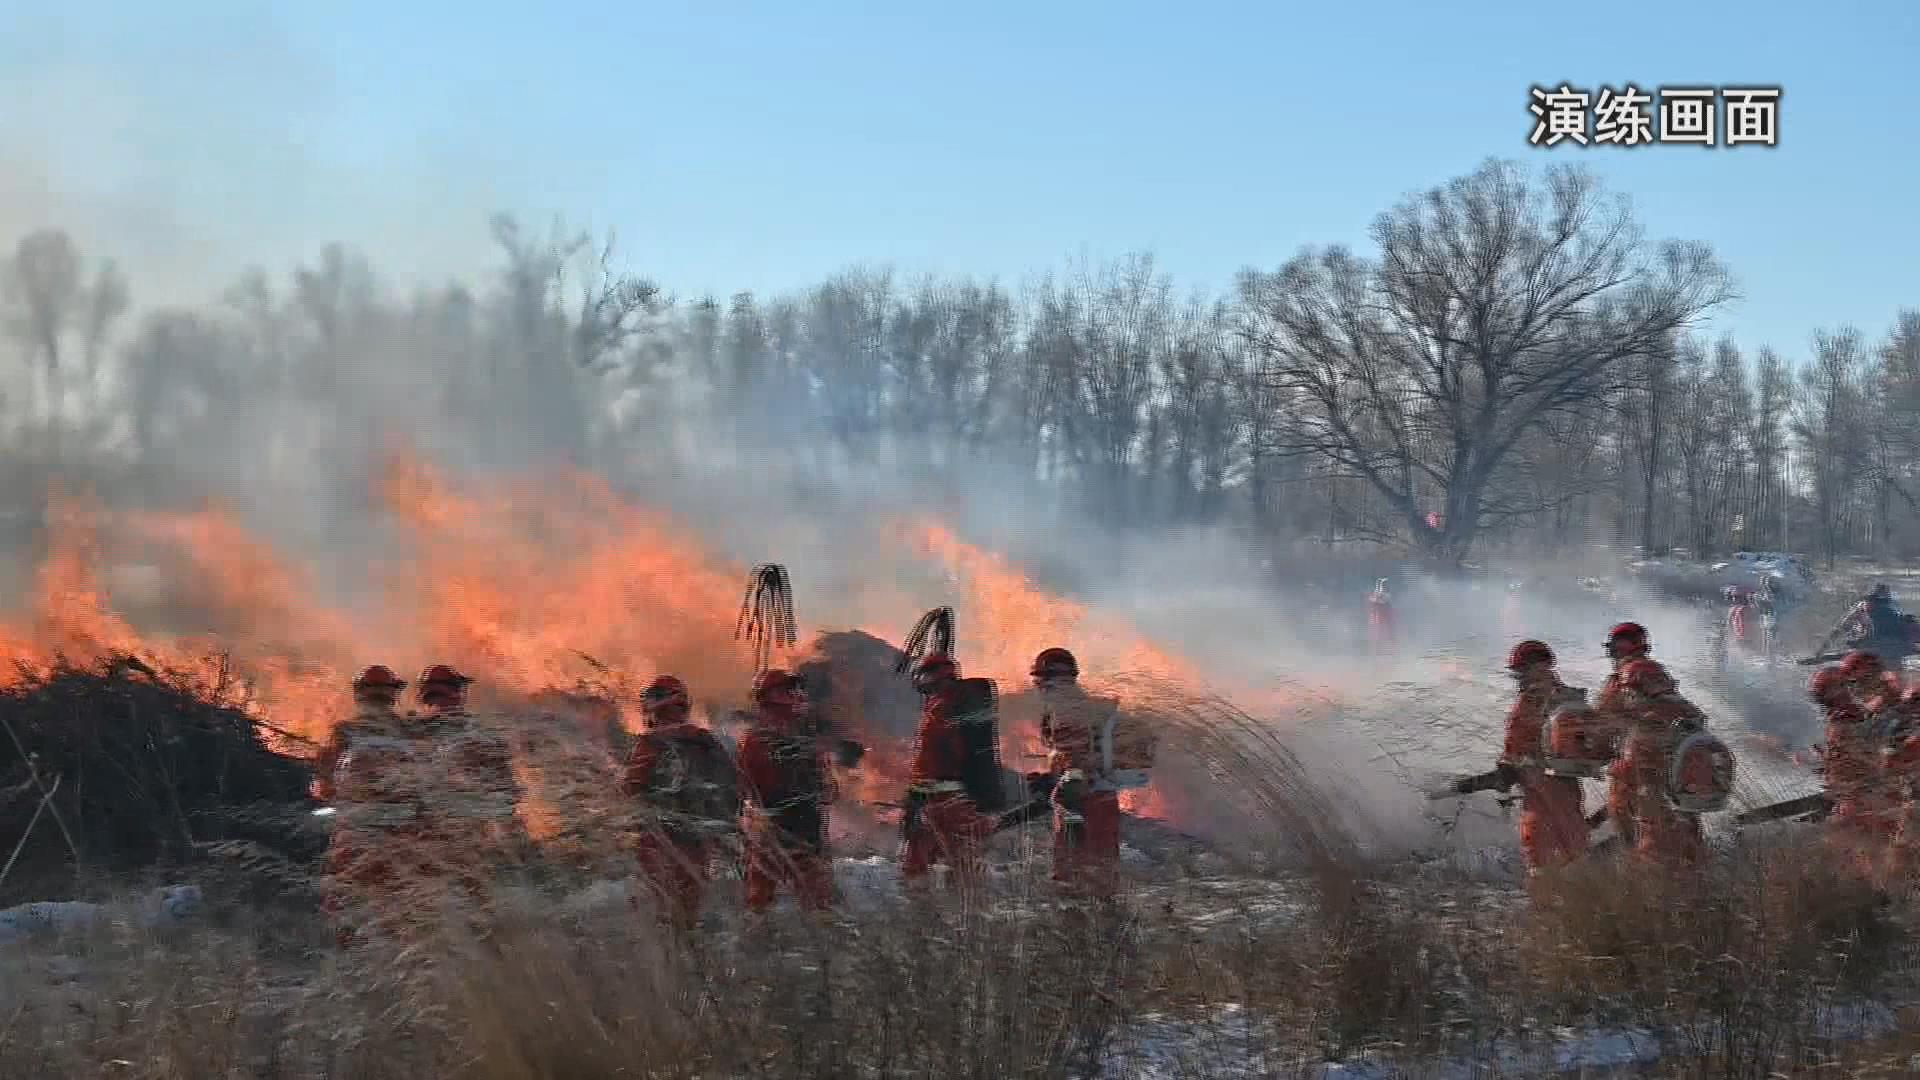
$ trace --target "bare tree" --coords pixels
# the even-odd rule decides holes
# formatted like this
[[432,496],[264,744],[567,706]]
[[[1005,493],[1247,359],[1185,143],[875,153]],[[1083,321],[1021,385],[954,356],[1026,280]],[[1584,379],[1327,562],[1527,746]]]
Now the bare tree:
[[570,335],[572,362],[581,369],[602,376],[635,359],[630,352],[638,339],[650,329],[648,321],[662,311],[662,291],[652,281],[623,273],[615,268],[616,240],[610,233],[582,276],[577,314]]
[[1631,367],[1633,374],[1630,392],[1636,403],[1627,414],[1637,421],[1628,427],[1637,448],[1640,520],[1640,548],[1649,555],[1663,553],[1667,547],[1659,530],[1662,487],[1670,468],[1670,430],[1673,412],[1673,392],[1675,357],[1671,345],[1663,344],[1647,351]]
[[1172,324],[1172,285],[1170,279],[1157,271],[1152,255],[1138,253],[1097,270],[1083,266],[1073,281],[1081,320],[1075,328],[1078,366],[1074,379],[1092,460],[1098,464],[1104,504],[1117,522],[1129,518],[1128,489],[1135,457],[1148,419],[1147,408],[1154,392],[1157,361],[1169,347]]
[[28,234],[19,241],[6,276],[10,329],[26,345],[31,356],[43,365],[46,381],[46,407],[57,414],[64,337],[84,305],[81,260],[69,236],[63,230],[49,229]]
[[1824,558],[1830,569],[1858,521],[1859,499],[1869,467],[1864,386],[1864,353],[1859,331],[1847,327],[1837,332],[1816,332],[1813,360],[1800,371],[1802,395],[1796,402],[1793,431],[1807,462],[1811,497],[1818,516],[1818,527]]
[[711,388],[718,376],[721,339],[722,312],[718,301],[711,296],[705,296],[690,304],[686,318],[684,352],[687,356],[689,372]]
[[1872,380],[1875,396],[1873,415],[1874,474],[1877,524],[1883,549],[1894,542],[1894,496],[1899,499],[1910,525],[1920,508],[1920,310],[1902,310],[1893,329],[1879,351],[1879,364]]
[[1704,342],[1691,338],[1681,347],[1675,393],[1681,423],[1672,424],[1681,471],[1690,546],[1697,557],[1714,555],[1731,530],[1730,508],[1738,473],[1746,398],[1744,372],[1738,352],[1729,339],[1717,344],[1710,364]]
[[1754,397],[1748,439],[1753,461],[1753,496],[1750,502],[1755,546],[1780,546],[1786,544],[1785,525],[1786,506],[1785,470],[1788,447],[1788,421],[1791,408],[1793,387],[1786,365],[1774,350],[1763,347],[1757,358]]
[[[85,442],[91,442],[111,424],[99,414],[102,398],[101,363],[115,328],[130,306],[130,296],[124,280],[110,261],[102,264],[88,281],[86,263],[68,234],[61,229],[43,229],[21,237],[11,258],[0,264],[0,323],[21,347],[29,367],[39,375],[41,416],[50,454],[61,457],[65,430],[78,424]],[[82,392],[80,417],[69,416],[71,392],[77,384]]]
[[829,429],[843,449],[860,458],[871,455],[880,432],[889,376],[885,347],[885,332],[894,292],[893,274],[884,270],[851,270],[812,290],[801,313],[805,339],[802,344],[801,363],[814,382],[823,404]]
[[[1493,163],[1381,215],[1371,230],[1381,252],[1376,263],[1339,248],[1302,254],[1273,274],[1245,273],[1239,285],[1247,316],[1243,331],[1265,356],[1267,376],[1306,407],[1292,451],[1321,455],[1370,486],[1429,555],[1448,562],[1462,558],[1491,516],[1488,495],[1517,442],[1555,415],[1587,407],[1620,384],[1628,360],[1643,357],[1730,295],[1726,275],[1703,245],[1670,242],[1648,251],[1624,200],[1604,200],[1592,175],[1578,168],[1552,168],[1536,186],[1514,164]],[[1427,524],[1436,507],[1439,527]]]

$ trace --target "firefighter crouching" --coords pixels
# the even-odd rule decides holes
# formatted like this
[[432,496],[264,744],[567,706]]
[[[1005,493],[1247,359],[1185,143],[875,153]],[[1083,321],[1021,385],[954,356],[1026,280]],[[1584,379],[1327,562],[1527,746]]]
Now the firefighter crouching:
[[[982,871],[981,852],[998,819],[981,813],[979,780],[971,766],[974,756],[966,725],[990,723],[991,696],[982,701],[969,701],[955,661],[943,652],[933,652],[918,660],[912,673],[914,687],[923,697],[923,708],[909,775],[902,874],[909,887],[922,885],[935,862],[943,862],[951,869],[949,884],[955,888],[977,884]],[[990,782],[1000,782],[996,770]]]
[[620,782],[623,794],[643,801],[648,812],[636,841],[636,854],[643,875],[657,899],[661,916],[679,928],[692,928],[698,921],[719,836],[736,828],[741,808],[736,764],[715,733],[691,722],[691,701],[685,683],[673,675],[661,675],[641,692],[644,729],[632,747]]
[[1041,739],[1050,752],[1050,768],[1056,778],[1054,787],[1053,878],[1066,894],[1101,900],[1112,899],[1118,888],[1120,791],[1145,786],[1156,748],[1153,731],[1121,713],[1117,699],[1089,695],[1078,683],[1078,660],[1064,648],[1049,648],[1038,655],[1029,671],[1042,702]]
[[770,669],[755,677],[752,689],[756,712],[738,747],[738,772],[741,791],[746,801],[745,903],[750,912],[761,913],[771,908],[781,887],[792,889],[802,910],[825,911],[832,903],[831,865],[827,846],[828,806],[836,799],[836,785],[823,760],[819,741],[807,725],[800,679],[785,670]]
[[[1570,715],[1555,715],[1570,707],[1584,708],[1585,692],[1562,683],[1555,669],[1556,658],[1548,645],[1534,639],[1518,643],[1509,654],[1508,669],[1519,684],[1519,693],[1507,716],[1501,764],[1510,768],[1521,792],[1522,804],[1518,827],[1523,860],[1530,874],[1574,861],[1586,851],[1587,837],[1579,775],[1598,771],[1575,759],[1548,757],[1544,735],[1550,716],[1556,721],[1562,742],[1575,738],[1572,726],[1579,722]],[[1581,772],[1562,772],[1561,768],[1578,768]]]

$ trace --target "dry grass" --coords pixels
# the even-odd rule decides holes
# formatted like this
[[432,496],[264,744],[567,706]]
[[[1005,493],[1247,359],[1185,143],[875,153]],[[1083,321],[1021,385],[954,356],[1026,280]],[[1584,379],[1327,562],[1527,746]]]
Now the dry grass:
[[[317,917],[277,918],[270,935],[245,917],[167,938],[111,926],[83,939],[13,945],[1,963],[0,1076],[481,1078],[941,1076],[1082,1077],[1101,1058],[1113,1076],[1153,1059],[1165,1075],[1301,1075],[1318,1060],[1492,1058],[1518,1063],[1551,1050],[1555,1026],[1664,1030],[1664,1075],[1767,1078],[1851,1053],[1890,1062],[1904,1044],[1886,1038],[1850,1051],[1843,1031],[1853,1005],[1905,987],[1913,948],[1904,905],[1889,909],[1797,852],[1746,852],[1716,866],[1705,882],[1674,884],[1606,863],[1576,870],[1542,892],[1531,910],[1507,889],[1402,876],[1359,878],[1338,906],[1306,883],[1249,879],[1142,886],[1114,913],[1079,913],[1048,907],[1043,884],[1020,867],[1000,880],[991,903],[883,903],[826,923],[778,913],[761,927],[740,924],[723,889],[724,924],[693,942],[676,938],[622,901],[581,908],[552,893],[503,891],[479,939],[450,929],[429,937],[335,950]],[[1298,901],[1286,916],[1262,917],[1262,890]],[[1141,1041],[1171,1024],[1183,1038],[1175,1050]]]

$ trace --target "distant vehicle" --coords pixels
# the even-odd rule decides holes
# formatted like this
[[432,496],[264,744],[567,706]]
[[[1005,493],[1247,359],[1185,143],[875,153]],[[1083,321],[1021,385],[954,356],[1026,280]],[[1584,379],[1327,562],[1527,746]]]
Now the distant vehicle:
[[1631,577],[1679,599],[1712,602],[1722,597],[1728,586],[1745,586],[1759,590],[1764,585],[1773,603],[1795,608],[1814,591],[1814,578],[1803,557],[1782,552],[1739,552],[1730,560],[1710,564],[1678,559],[1641,558],[1628,561],[1625,568]]
[[1737,552],[1731,561],[1714,564],[1709,570],[1726,585],[1758,585],[1762,578],[1771,578],[1774,591],[1798,599],[1814,589],[1814,574],[1803,557],[1783,552]]

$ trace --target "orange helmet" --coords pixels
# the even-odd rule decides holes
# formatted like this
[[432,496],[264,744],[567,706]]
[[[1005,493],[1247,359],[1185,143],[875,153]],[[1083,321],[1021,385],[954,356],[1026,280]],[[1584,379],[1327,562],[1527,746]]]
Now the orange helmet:
[[663,711],[671,709],[689,710],[691,706],[690,697],[686,686],[680,679],[672,675],[660,675],[650,682],[641,692],[640,696],[643,712],[650,718]]
[[1510,652],[1507,663],[1508,670],[1516,673],[1536,664],[1553,664],[1557,660],[1551,648],[1543,642],[1531,639],[1522,641],[1515,645]]
[[1842,658],[1839,665],[1840,669],[1850,675],[1864,675],[1877,673],[1886,667],[1878,654],[1865,650],[1853,650]]
[[1678,689],[1676,682],[1661,664],[1650,659],[1643,658],[1631,662],[1621,670],[1622,682],[1628,690],[1647,698],[1653,698],[1672,693]]
[[473,679],[460,673],[449,665],[437,664],[426,669],[419,678],[419,684],[424,688],[429,686],[444,687],[463,687],[472,683]]
[[941,685],[959,676],[958,664],[943,652],[930,652],[916,663],[912,672],[912,681],[915,689],[924,694],[931,693]]
[[1840,662],[1838,668],[1846,677],[1856,679],[1874,678],[1886,671],[1882,658],[1875,653],[1863,650],[1854,650],[1845,655]]
[[802,683],[798,677],[783,669],[770,669],[757,674],[751,686],[751,696],[756,703],[766,706],[796,708],[802,703]]
[[1062,647],[1053,647],[1044,650],[1036,656],[1029,674],[1034,678],[1077,678],[1079,671],[1077,660],[1071,652]]
[[1610,629],[1604,646],[1606,655],[1613,659],[1647,654],[1651,647],[1650,638],[1645,627],[1635,622],[1621,622]]
[[375,664],[364,669],[353,679],[352,686],[354,690],[373,689],[389,689],[397,691],[405,688],[407,683],[401,679],[387,666]]

